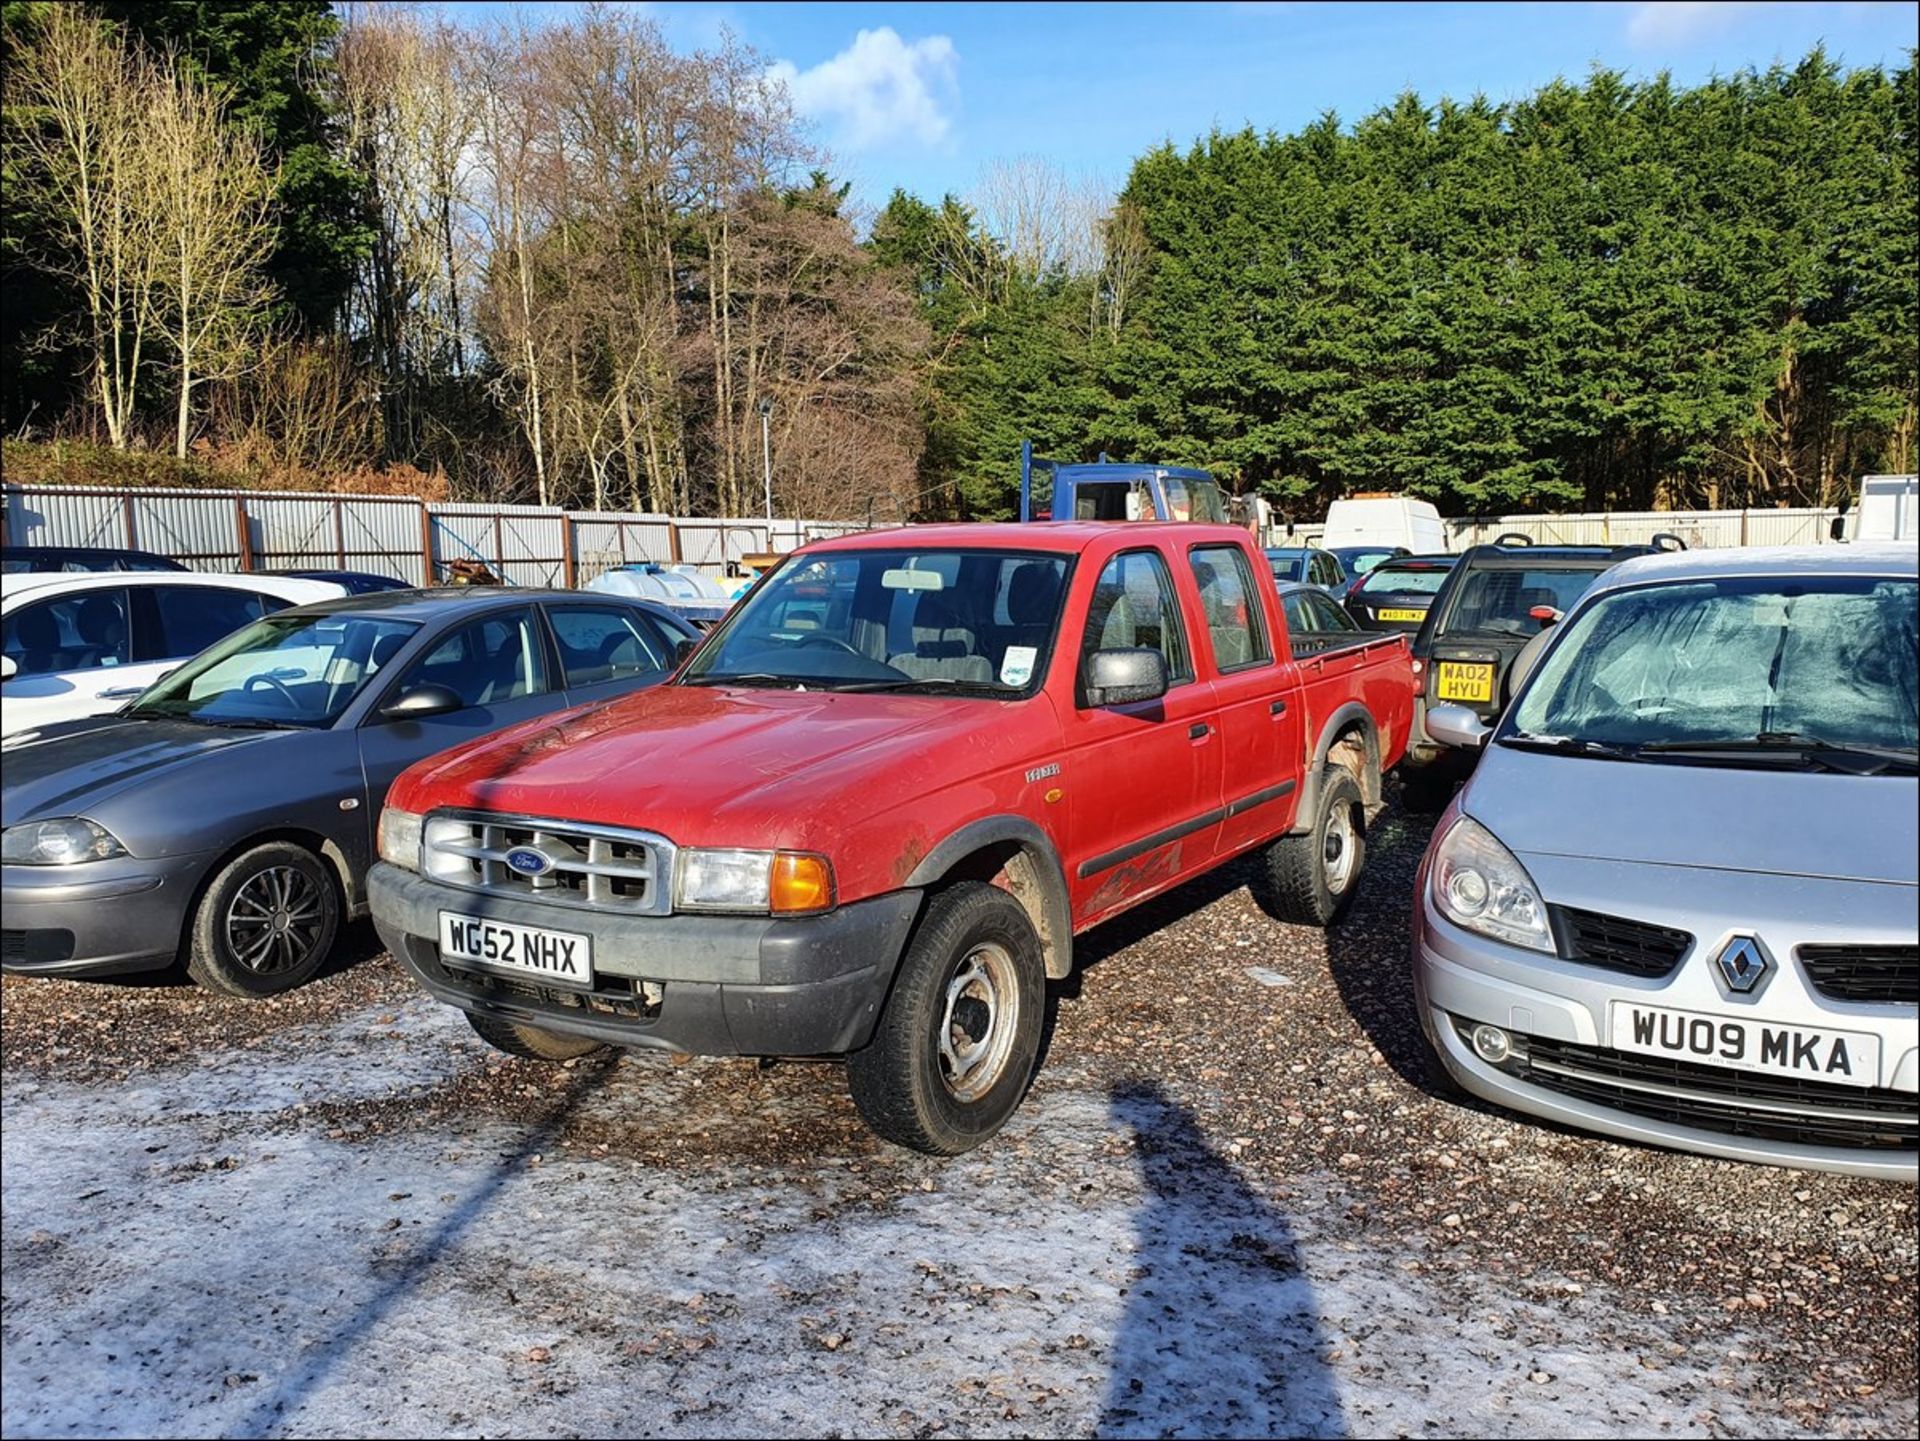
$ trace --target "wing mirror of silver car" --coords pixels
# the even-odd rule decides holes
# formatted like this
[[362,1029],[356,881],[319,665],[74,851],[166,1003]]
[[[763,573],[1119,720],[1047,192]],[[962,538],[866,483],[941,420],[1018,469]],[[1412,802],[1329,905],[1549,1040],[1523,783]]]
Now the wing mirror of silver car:
[[0,680],[11,680],[18,674],[18,665],[13,656],[0,656]]
[[464,703],[458,694],[446,686],[430,683],[425,683],[412,688],[382,708],[380,714],[384,719],[392,721],[417,721],[463,709]]
[[1427,711],[1425,719],[1426,730],[1431,738],[1445,745],[1469,749],[1482,747],[1492,728],[1482,722],[1479,716],[1469,708],[1458,704],[1442,704]]

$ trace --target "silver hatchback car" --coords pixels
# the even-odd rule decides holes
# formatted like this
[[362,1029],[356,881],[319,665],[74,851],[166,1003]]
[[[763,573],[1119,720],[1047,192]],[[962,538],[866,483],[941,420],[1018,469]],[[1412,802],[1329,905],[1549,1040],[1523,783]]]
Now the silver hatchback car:
[[1478,1096],[1574,1127],[1731,1158],[1913,1181],[1920,1119],[1920,780],[1916,780],[1916,551],[1911,545],[1691,552],[1634,559],[1608,571],[1543,643],[1508,710],[1491,732],[1464,708],[1438,707],[1427,718],[1455,743],[1487,747],[1475,775],[1440,820],[1419,872],[1411,951],[1422,1026],[1452,1078]]

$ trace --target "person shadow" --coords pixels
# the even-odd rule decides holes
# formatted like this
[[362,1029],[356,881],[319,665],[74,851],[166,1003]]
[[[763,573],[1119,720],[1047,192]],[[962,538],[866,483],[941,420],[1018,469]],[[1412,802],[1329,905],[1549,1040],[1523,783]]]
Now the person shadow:
[[1335,1380],[1329,1368],[1312,1288],[1285,1214],[1252,1190],[1233,1166],[1211,1148],[1189,1110],[1151,1080],[1117,1083],[1109,1092],[1110,1116],[1132,1133],[1147,1197],[1135,1219],[1136,1259],[1112,1353],[1109,1385],[1095,1433],[1102,1437],[1341,1437],[1348,1434]]

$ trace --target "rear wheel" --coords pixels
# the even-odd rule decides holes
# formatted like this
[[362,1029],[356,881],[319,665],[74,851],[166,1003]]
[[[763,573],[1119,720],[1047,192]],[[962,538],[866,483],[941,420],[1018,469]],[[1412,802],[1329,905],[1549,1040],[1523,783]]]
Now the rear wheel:
[[868,1046],[848,1057],[849,1089],[864,1120],[884,1139],[927,1154],[956,1155],[993,1137],[1018,1106],[1035,1070],[1045,996],[1044,969],[1039,938],[1023,906],[1005,891],[980,882],[962,882],[933,895],[903,958],[891,997]]
[[478,1036],[497,1049],[520,1058],[558,1062],[588,1055],[607,1048],[604,1043],[587,1038],[568,1035],[529,1025],[466,1013],[468,1023]]
[[1251,888],[1256,902],[1274,918],[1287,922],[1325,927],[1340,917],[1353,899],[1365,861],[1365,818],[1363,793],[1350,770],[1330,763],[1321,769],[1313,824],[1305,834],[1283,836],[1269,845],[1259,858]]
[[331,952],[339,927],[341,905],[338,888],[326,862],[298,844],[281,841],[256,846],[232,860],[215,875],[202,897],[192,923],[187,969],[193,980],[208,991],[252,1000],[285,993],[312,979]]

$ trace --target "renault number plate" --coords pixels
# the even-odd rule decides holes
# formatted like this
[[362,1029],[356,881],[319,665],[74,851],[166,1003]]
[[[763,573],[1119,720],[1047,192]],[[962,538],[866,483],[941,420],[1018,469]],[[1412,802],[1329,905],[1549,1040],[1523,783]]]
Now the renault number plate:
[[590,937],[584,934],[544,929],[444,911],[440,912],[440,948],[444,961],[526,976],[552,984],[590,988],[593,983]]
[[1881,1042],[1876,1035],[1722,1015],[1712,1015],[1613,1001],[1610,1008],[1612,1044],[1616,1049],[1748,1071],[1858,1087],[1877,1086]]
[[1442,701],[1491,702],[1493,693],[1493,666],[1486,664],[1443,661],[1438,664],[1437,694]]

